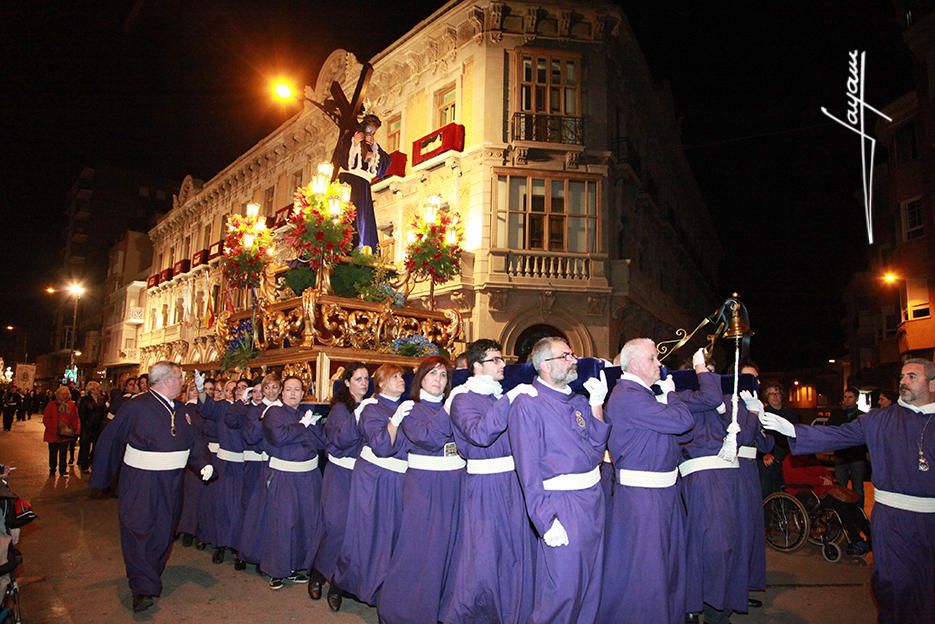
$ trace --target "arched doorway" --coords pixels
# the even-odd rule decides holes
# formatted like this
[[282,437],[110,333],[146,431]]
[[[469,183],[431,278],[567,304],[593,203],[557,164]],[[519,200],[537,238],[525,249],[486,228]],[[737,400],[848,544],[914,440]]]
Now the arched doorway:
[[515,342],[514,353],[519,363],[526,362],[533,346],[541,339],[547,337],[560,337],[567,341],[565,334],[553,326],[545,324],[537,324],[529,327],[522,331]]

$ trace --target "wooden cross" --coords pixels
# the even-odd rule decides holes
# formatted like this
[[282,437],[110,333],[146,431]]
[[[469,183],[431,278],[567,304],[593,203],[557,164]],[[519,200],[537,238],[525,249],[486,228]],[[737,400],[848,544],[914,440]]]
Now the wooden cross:
[[338,126],[338,137],[330,159],[333,166],[332,182],[336,179],[340,169],[338,152],[341,140],[346,133],[352,133],[356,131],[358,122],[357,117],[363,110],[363,99],[373,72],[373,66],[368,62],[364,62],[352,98],[348,101],[338,81],[333,81],[330,86],[331,99],[327,100],[323,103],[311,101],[317,107]]

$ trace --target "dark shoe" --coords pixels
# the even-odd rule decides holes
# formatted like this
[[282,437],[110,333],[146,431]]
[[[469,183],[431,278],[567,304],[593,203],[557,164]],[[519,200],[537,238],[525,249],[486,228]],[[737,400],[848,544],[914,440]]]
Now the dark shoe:
[[139,594],[133,594],[132,607],[133,611],[137,613],[145,611],[153,606],[154,602],[153,597]]
[[762,607],[762,601],[752,598],[748,598],[748,606],[752,608],[758,608]]
[[191,547],[193,543],[194,539],[192,535],[186,533],[182,535],[181,542],[184,547]]
[[327,595],[327,602],[330,609],[334,612],[338,612],[342,604],[342,595],[340,589],[336,588],[332,582]]
[[[290,582],[303,584],[309,582],[309,575],[307,571],[303,570],[296,570],[287,578]],[[320,597],[320,589],[319,591],[319,599]]]
[[701,619],[701,613],[688,613],[686,616],[686,624],[700,624],[702,620]]
[[309,598],[316,601],[321,599],[322,593],[322,583],[320,579],[316,578],[308,582],[308,592]]
[[234,565],[234,569],[240,571],[245,570],[246,566],[246,562],[238,557],[235,560]]
[[212,562],[215,564],[221,564],[224,562],[225,552],[225,548],[215,548],[212,558]]
[[284,579],[280,578],[272,578],[269,583],[269,588],[272,590],[278,590],[284,587]]
[[208,544],[204,542],[199,540],[196,544],[195,546],[197,550],[201,550],[202,551],[206,549],[207,545]]

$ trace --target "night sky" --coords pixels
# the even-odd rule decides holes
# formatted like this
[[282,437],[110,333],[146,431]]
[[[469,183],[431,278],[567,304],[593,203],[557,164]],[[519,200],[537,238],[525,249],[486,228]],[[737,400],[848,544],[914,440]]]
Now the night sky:
[[[0,202],[2,206],[0,324],[30,325],[30,351],[34,353],[50,323],[52,307],[42,287],[61,282],[59,257],[68,189],[83,165],[109,164],[165,176],[180,182],[186,173],[207,180],[295,112],[270,101],[266,88],[272,75],[292,75],[298,84],[313,83],[322,62],[338,46],[369,59],[440,6],[436,1],[399,3],[200,0],[196,2],[109,1],[53,2],[9,0],[0,4],[2,151]],[[738,290],[747,304],[755,331],[752,355],[767,369],[812,366],[843,354],[841,289],[852,272],[864,266],[867,249],[860,192],[858,138],[820,114],[819,106],[844,114],[848,50],[867,50],[867,101],[878,108],[912,88],[911,56],[902,41],[901,18],[890,2],[816,0],[779,3],[646,2],[621,2],[656,79],[670,82],[688,156],[725,248],[718,299]]]

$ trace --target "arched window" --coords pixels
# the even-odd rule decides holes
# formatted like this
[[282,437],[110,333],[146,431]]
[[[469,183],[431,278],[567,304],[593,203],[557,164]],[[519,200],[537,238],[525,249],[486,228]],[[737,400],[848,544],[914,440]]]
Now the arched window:
[[567,341],[567,337],[559,330],[551,325],[543,324],[537,324],[529,327],[522,331],[517,339],[514,354],[518,359],[518,363],[526,362],[533,346],[541,339],[547,337],[559,337]]

